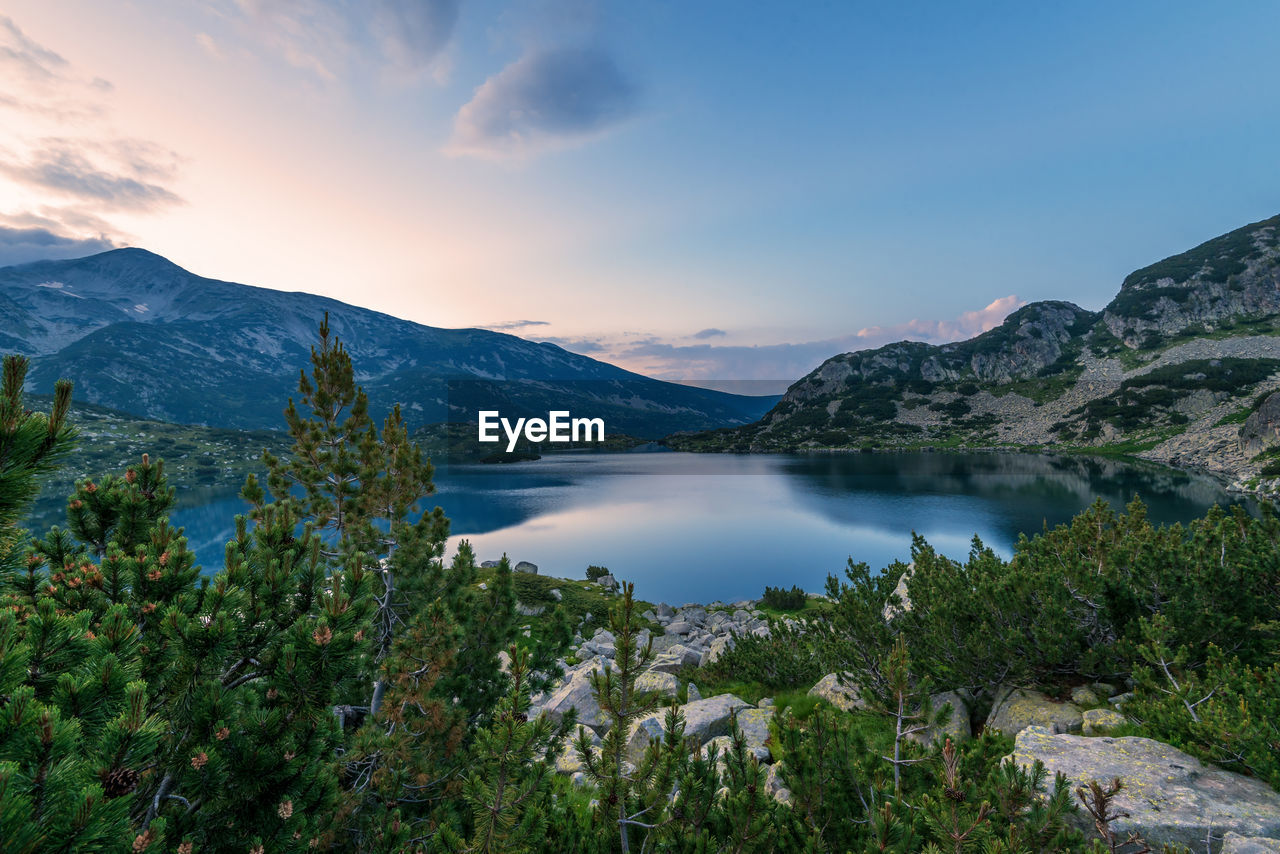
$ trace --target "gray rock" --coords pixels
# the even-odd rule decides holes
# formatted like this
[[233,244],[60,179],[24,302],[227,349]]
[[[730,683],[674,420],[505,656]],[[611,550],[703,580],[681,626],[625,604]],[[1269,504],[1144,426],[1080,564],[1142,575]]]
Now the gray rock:
[[683,667],[683,658],[681,654],[663,653],[654,657],[649,664],[647,670],[654,672],[662,672],[670,674],[678,674]]
[[655,608],[656,616],[660,618],[670,618],[674,616],[674,610],[671,606],[664,602],[656,604]]
[[675,698],[678,693],[679,683],[676,677],[670,673],[659,671],[649,670],[642,673],[637,677],[635,686],[637,691],[653,692],[664,698]]
[[707,650],[701,657],[699,661],[699,666],[705,667],[718,661],[728,650],[732,649],[735,644],[735,640],[731,637],[717,637],[712,640],[708,646]]
[[1280,443],[1280,392],[1269,395],[1246,420],[1240,429],[1238,441],[1240,450],[1250,458]]
[[666,634],[673,635],[684,636],[690,634],[694,628],[689,622],[682,620],[678,620],[670,623],[666,626]]
[[774,707],[775,702],[773,698],[767,697],[761,699],[757,704],[758,708],[764,709]]
[[481,568],[495,568],[500,565],[500,561],[496,560],[485,560],[480,564]]
[[946,692],[932,695],[931,699],[935,711],[940,711],[944,705],[950,704],[952,711],[950,716],[941,727],[932,727],[908,737],[929,748],[941,740],[949,739],[956,745],[969,741],[972,737],[969,706],[960,694],[953,692]]
[[1071,694],[1071,701],[1079,706],[1084,707],[1095,706],[1099,705],[1102,701],[1098,695],[1091,687],[1085,686],[1081,686],[1074,689]]
[[1037,692],[1004,686],[998,690],[992,710],[986,722],[986,728],[1000,731],[1008,736],[1015,736],[1028,726],[1045,726],[1055,733],[1080,732],[1082,725],[1082,713],[1079,707],[1072,703],[1059,703]]
[[769,766],[765,782],[765,788],[767,793],[777,801],[781,803],[790,803],[791,799],[791,794],[780,775],[780,767],[777,763]]
[[858,689],[851,684],[845,685],[840,684],[838,675],[834,673],[825,676],[807,693],[811,696],[815,696],[844,711],[849,711],[865,708],[865,704],[858,695]]
[[[1118,777],[1124,787],[1111,804],[1123,816],[1112,822],[1112,829],[1121,837],[1136,831],[1152,846],[1183,845],[1200,852],[1211,830],[1215,835],[1231,832],[1247,837],[1280,837],[1280,794],[1260,781],[1223,771],[1165,744],[1144,738],[1093,738],[1053,733],[1047,727],[1033,726],[1019,732],[1011,759],[1027,767],[1038,760],[1044,763],[1051,779],[1058,771],[1064,774],[1073,790],[1094,780],[1104,785]],[[1092,835],[1091,821],[1082,810],[1071,819],[1083,830]],[[1221,843],[1214,842],[1211,851],[1221,851]]]
[[[680,707],[685,723],[685,736],[694,739],[700,746],[716,737],[728,734],[730,717],[735,710],[750,707],[746,702],[731,694],[723,694],[689,703]],[[631,762],[639,762],[652,739],[665,737],[666,709],[661,709],[641,718],[633,724],[627,747],[627,755]]]
[[1260,837],[1246,837],[1233,832],[1228,832],[1223,839],[1221,854],[1280,854],[1280,839]]
[[601,588],[611,592],[617,591],[619,584],[618,580],[611,574],[607,574],[597,579],[597,583]]
[[656,622],[658,618],[656,613],[652,609],[648,609],[642,613],[641,617],[645,620],[652,622]]
[[1104,735],[1125,724],[1127,719],[1118,712],[1108,709],[1091,709],[1083,712],[1082,719],[1082,735],[1087,736],[1093,736]]
[[558,602],[563,600],[563,595],[559,589],[550,589],[549,594],[554,600]]
[[537,565],[527,561],[520,561],[514,566],[514,571],[519,573],[534,574],[538,574],[538,569]]
[[770,723],[774,714],[774,708],[762,708],[750,709],[740,709],[736,714],[736,722],[743,735],[747,748],[760,762],[767,763],[773,761],[768,743],[770,738]]
[[[886,622],[893,620],[898,614],[911,611],[912,607],[908,592],[908,585],[914,571],[914,563],[902,575],[891,595],[891,600],[885,604],[882,615]],[[895,605],[892,600],[893,595],[900,601]]]
[[566,681],[550,694],[543,704],[543,711],[554,721],[559,722],[570,708],[576,708],[578,712],[578,722],[599,732],[606,732],[611,724],[610,719],[603,713],[592,695],[591,674],[602,665],[600,659],[592,659],[571,670],[567,675]]
[[686,692],[687,702],[694,702],[703,699],[701,693],[696,684],[690,682],[687,686]]
[[539,605],[526,605],[522,603],[517,603],[516,612],[522,616],[541,616],[545,611],[547,606]]

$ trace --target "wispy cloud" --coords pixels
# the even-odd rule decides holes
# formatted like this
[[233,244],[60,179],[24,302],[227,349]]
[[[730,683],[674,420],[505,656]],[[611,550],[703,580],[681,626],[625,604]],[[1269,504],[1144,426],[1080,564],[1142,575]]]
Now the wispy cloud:
[[983,308],[967,312],[952,320],[928,320],[914,319],[902,324],[887,326],[873,326],[859,330],[856,335],[858,339],[883,343],[904,338],[937,343],[965,339],[989,330],[999,325],[1008,314],[1027,303],[1015,295],[1009,295],[995,300]]
[[0,16],[0,191],[11,209],[0,211],[0,258],[5,263],[17,263],[43,257],[70,257],[102,251],[124,243],[128,237],[106,219],[117,212],[155,212],[184,202],[173,188],[183,161],[176,153],[148,140],[120,137],[112,131],[108,106],[115,87],[111,82],[78,69],[60,53],[34,40],[11,18]]
[[551,325],[549,321],[533,320],[512,320],[479,326],[479,328],[495,331],[506,332],[512,332],[523,329],[535,327],[542,327]]
[[597,48],[558,48],[532,52],[487,80],[455,117],[452,139],[444,150],[450,155],[501,159],[528,157],[559,148],[575,145],[604,133],[633,114],[638,102],[638,87],[622,72],[611,55]]
[[[807,342],[754,345],[687,343],[689,337],[668,339],[657,336],[577,339],[569,338],[548,339],[571,351],[612,362],[624,368],[658,378],[728,389],[727,383],[750,382],[755,394],[778,393],[832,356],[846,352],[874,348],[903,339],[939,344],[966,339],[998,326],[1008,314],[1026,303],[1012,294],[995,300],[983,308],[965,312],[955,318],[942,320],[914,319],[896,325],[867,327],[849,335]],[[702,340],[729,336],[725,331],[712,328],[690,336]]]
[[239,16],[246,36],[294,67],[305,70],[328,82],[338,80],[355,64],[386,66],[410,73],[428,69],[441,57],[452,38],[459,17],[460,0],[371,0],[356,4],[334,0],[236,0],[223,4],[233,16]]
[[[129,140],[116,140],[107,145],[59,138],[42,139],[25,157],[13,156],[0,161],[0,172],[15,182],[66,197],[96,202],[108,209],[146,211],[182,203],[181,197],[153,180],[172,177],[176,156],[148,143]],[[157,159],[156,154],[163,154],[165,159]]]
[[45,226],[8,224],[5,217],[0,217],[0,267],[40,260],[52,260],[81,257],[116,248],[115,242],[102,235],[86,238],[69,237]]

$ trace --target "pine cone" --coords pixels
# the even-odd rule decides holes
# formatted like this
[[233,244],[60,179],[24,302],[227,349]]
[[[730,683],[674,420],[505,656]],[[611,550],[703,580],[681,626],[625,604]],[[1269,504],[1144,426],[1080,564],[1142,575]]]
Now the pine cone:
[[950,799],[957,802],[963,802],[966,800],[966,796],[964,792],[958,789],[951,787],[946,787],[944,791],[945,796]]
[[139,783],[140,773],[136,769],[118,767],[100,773],[104,794],[107,799],[112,799],[126,795],[134,791]]

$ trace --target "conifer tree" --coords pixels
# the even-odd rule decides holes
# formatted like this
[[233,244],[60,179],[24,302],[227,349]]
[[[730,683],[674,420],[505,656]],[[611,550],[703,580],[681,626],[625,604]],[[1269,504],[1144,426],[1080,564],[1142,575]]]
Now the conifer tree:
[[657,822],[643,817],[653,806],[645,800],[662,761],[662,743],[654,740],[637,763],[630,760],[627,749],[633,723],[658,707],[654,694],[636,690],[636,680],[653,658],[652,637],[640,646],[638,616],[635,611],[634,583],[623,582],[621,597],[610,612],[610,628],[615,638],[614,666],[594,671],[591,676],[593,694],[602,712],[609,718],[610,727],[596,753],[585,731],[580,729],[575,745],[586,775],[599,789],[598,818],[607,835],[616,835],[623,853],[631,852],[633,839],[644,837],[644,832]]
[[10,355],[4,357],[0,382],[0,581],[11,580],[13,575],[22,571],[23,533],[16,527],[39,492],[39,477],[56,468],[75,443],[75,433],[67,420],[73,386],[67,379],[56,382],[53,406],[47,415],[25,409],[23,391],[28,365],[26,357]]

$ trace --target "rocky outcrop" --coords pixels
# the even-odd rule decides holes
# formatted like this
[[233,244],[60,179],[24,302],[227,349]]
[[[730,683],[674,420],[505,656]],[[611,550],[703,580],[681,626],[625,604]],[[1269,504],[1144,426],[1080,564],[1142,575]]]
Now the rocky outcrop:
[[1008,736],[1015,736],[1028,727],[1037,726],[1048,728],[1051,732],[1060,733],[1080,732],[1083,724],[1082,710],[1075,703],[1055,701],[1038,692],[1005,686],[997,690],[992,709],[986,721],[986,728],[999,731]]
[[[684,718],[684,730],[686,738],[692,738],[700,745],[704,745],[713,738],[729,734],[729,725],[732,714],[737,710],[749,708],[750,704],[731,694],[722,694],[678,707]],[[665,739],[667,710],[661,709],[641,718],[633,724],[627,743],[627,756],[630,761],[638,763],[652,740]]]
[[1246,837],[1233,832],[1228,832],[1224,838],[1220,854],[1280,854],[1280,839],[1259,837]]
[[1083,712],[1082,717],[1082,735],[1087,736],[1094,736],[1105,735],[1127,724],[1127,719],[1119,712],[1108,709],[1091,709]]
[[[1135,831],[1153,846],[1172,844],[1202,850],[1207,837],[1214,839],[1212,851],[1222,850],[1224,835],[1229,832],[1248,837],[1275,837],[1280,835],[1280,795],[1262,782],[1220,770],[1166,744],[1143,738],[1093,738],[1053,733],[1049,728],[1029,727],[1019,732],[1011,760],[1028,767],[1038,760],[1045,764],[1050,778],[1060,771],[1073,789],[1095,781],[1105,785],[1118,778],[1123,787],[1112,803],[1116,812],[1123,814],[1112,823],[1112,830],[1122,837]],[[1086,833],[1094,832],[1088,817],[1081,812],[1072,817]]]
[[1248,417],[1240,429],[1238,436],[1238,441],[1241,452],[1247,456],[1252,457],[1280,444],[1280,392],[1267,396]]
[[839,674],[832,673],[825,676],[809,690],[808,694],[823,700],[835,707],[844,711],[849,711],[866,708],[865,704],[859,695],[857,687],[851,684],[842,684]]

